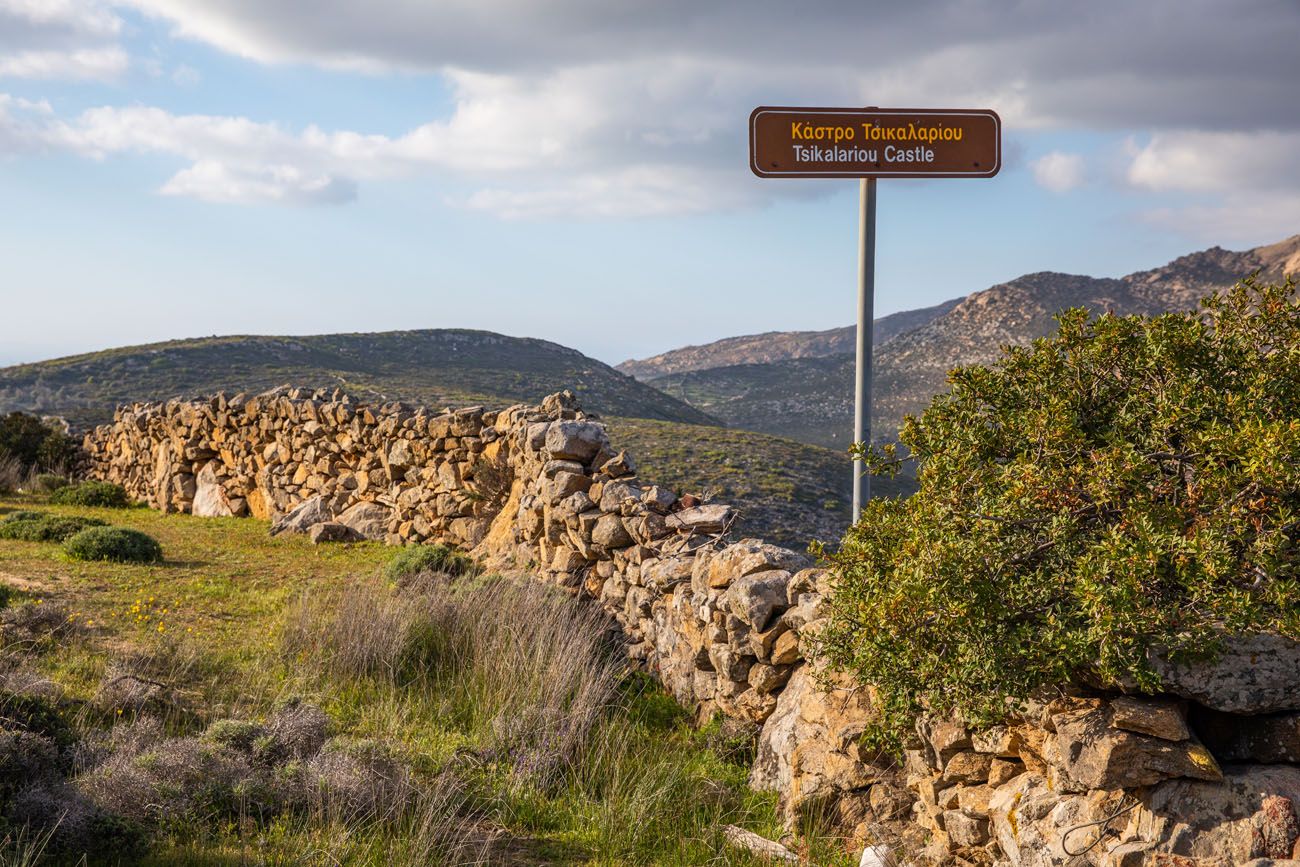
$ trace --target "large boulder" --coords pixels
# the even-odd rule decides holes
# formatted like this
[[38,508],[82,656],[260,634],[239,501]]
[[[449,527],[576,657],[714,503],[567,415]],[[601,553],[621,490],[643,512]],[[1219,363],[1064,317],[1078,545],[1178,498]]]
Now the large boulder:
[[729,609],[737,618],[757,631],[764,631],[774,616],[785,610],[787,598],[786,588],[791,576],[789,572],[782,570],[773,570],[747,575],[733,582],[726,592]]
[[1160,677],[1164,690],[1217,710],[1241,714],[1254,714],[1300,710],[1300,642],[1271,632],[1225,638],[1223,652],[1212,660],[1172,662],[1162,653],[1154,650],[1147,655],[1151,666]]
[[340,514],[336,519],[338,523],[353,530],[361,538],[369,540],[384,540],[393,517],[393,509],[371,501],[353,505]]
[[218,479],[216,470],[218,465],[216,461],[209,461],[196,476],[196,488],[191,509],[193,515],[203,517],[227,517],[235,515],[235,511],[230,500]]
[[832,809],[841,799],[862,797],[871,785],[884,777],[893,760],[867,753],[861,745],[861,737],[873,715],[870,692],[843,675],[815,673],[809,664],[797,665],[760,732],[757,754],[750,776],[751,788],[782,792],[783,815],[792,824],[810,813]]
[[321,496],[317,495],[307,499],[271,523],[270,532],[271,537],[286,533],[306,533],[311,526],[332,520],[334,516],[328,502]]
[[1103,700],[1080,701],[1079,706],[1051,716],[1056,738],[1054,764],[1059,774],[1058,787],[1066,791],[1129,788],[1150,785],[1166,779],[1182,777],[1214,781],[1222,778],[1222,773],[1214,758],[1203,745],[1189,736],[1179,742],[1127,730],[1114,726],[1116,711]]
[[583,421],[558,421],[549,425],[545,432],[544,447],[552,459],[573,460],[586,464],[609,443],[603,426],[593,422]]

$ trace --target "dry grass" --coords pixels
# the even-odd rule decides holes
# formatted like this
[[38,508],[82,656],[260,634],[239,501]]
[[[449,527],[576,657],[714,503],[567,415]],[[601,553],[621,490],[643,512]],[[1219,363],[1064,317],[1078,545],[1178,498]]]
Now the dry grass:
[[310,661],[324,676],[349,678],[378,677],[396,686],[425,685],[437,690],[444,713],[481,737],[487,760],[508,764],[514,774],[531,785],[553,786],[585,751],[592,732],[615,705],[625,665],[609,619],[596,606],[583,604],[541,583],[486,580],[456,583],[445,576],[426,574],[398,592],[378,580],[355,582],[331,600],[300,600],[289,613],[282,648],[290,661]]

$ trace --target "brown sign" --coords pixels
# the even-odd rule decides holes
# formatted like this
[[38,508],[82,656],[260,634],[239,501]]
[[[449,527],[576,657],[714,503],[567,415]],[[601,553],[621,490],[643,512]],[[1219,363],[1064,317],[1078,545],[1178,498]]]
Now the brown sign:
[[750,116],[750,167],[760,177],[992,177],[1001,169],[1000,117],[992,110],[884,109],[758,107]]

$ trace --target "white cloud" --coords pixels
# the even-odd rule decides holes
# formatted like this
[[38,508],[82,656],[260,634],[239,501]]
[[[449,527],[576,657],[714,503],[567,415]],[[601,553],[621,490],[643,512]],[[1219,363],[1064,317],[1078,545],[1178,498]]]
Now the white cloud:
[[116,41],[123,27],[122,20],[107,4],[93,0],[0,0],[0,77],[32,79],[105,80],[116,78],[129,67],[129,55]]
[[1128,145],[1129,162],[1126,177],[1132,187],[1158,192],[1187,194],[1191,201],[1180,207],[1150,209],[1142,215],[1151,222],[1217,241],[1259,242],[1282,231],[1293,233],[1300,224],[1300,131],[1216,132],[1185,130],[1157,134],[1143,145],[1131,140]]
[[[1157,191],[1177,188],[1160,179],[1213,140],[1192,141],[1178,131],[1195,130],[1211,137],[1300,130],[1300,58],[1291,45],[1300,15],[1292,0],[1254,0],[1249,16],[1210,0],[1100,0],[1085,7],[1030,0],[1010,10],[999,0],[930,0],[887,6],[844,0],[791,4],[783,0],[662,0],[653,4],[627,0],[428,0],[322,1],[312,6],[276,0],[0,0],[0,49],[6,20],[21,22],[23,51],[90,51],[114,47],[124,25],[115,8],[130,8],[163,23],[173,34],[266,64],[307,64],[377,73],[416,70],[444,76],[455,98],[452,114],[390,137],[309,127],[298,132],[246,120],[107,107],[49,127],[46,145],[101,156],[132,151],[173,155],[187,162],[161,189],[218,201],[347,202],[365,180],[431,173],[470,186],[458,203],[506,216],[672,214],[750,206],[780,195],[809,195],[810,185],[756,184],[742,168],[746,146],[743,120],[755,104],[890,104],[987,106],[999,110],[1010,129],[1041,128],[1155,132],[1181,135],[1182,156],[1165,144],[1134,160],[1132,183]],[[1079,156],[1055,152],[1030,166],[1038,184],[1058,193],[1080,185],[1084,166]],[[41,64],[10,52],[10,74],[34,74]],[[67,78],[77,72],[50,59],[46,67]]]
[[1035,181],[1040,186],[1052,192],[1059,193],[1067,192],[1080,186],[1084,179],[1084,161],[1082,155],[1053,151],[1034,161],[1030,165]]
[[1181,130],[1154,135],[1144,146],[1131,139],[1128,146],[1131,159],[1127,174],[1128,180],[1133,186],[1162,191],[1169,190],[1196,192],[1223,191],[1300,186],[1300,131],[1263,130],[1246,132],[1210,132],[1194,130]]
[[63,51],[50,50],[21,52],[0,57],[0,77],[14,77],[32,79],[54,79],[71,80],[116,78],[129,67],[129,58],[125,51],[115,46]]

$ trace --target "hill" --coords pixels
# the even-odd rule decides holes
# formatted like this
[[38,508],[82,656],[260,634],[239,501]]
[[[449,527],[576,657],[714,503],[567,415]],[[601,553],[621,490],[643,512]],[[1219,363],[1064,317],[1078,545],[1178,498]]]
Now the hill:
[[[877,341],[875,354],[874,433],[877,438],[891,438],[905,414],[919,412],[935,394],[946,389],[946,373],[955,366],[991,362],[1005,345],[1020,345],[1055,331],[1054,314],[1069,307],[1084,307],[1095,313],[1148,314],[1192,309],[1201,296],[1227,287],[1256,270],[1269,280],[1300,271],[1300,235],[1279,243],[1240,252],[1215,248],[1184,256],[1164,266],[1115,279],[1045,272],[1030,274],[967,296],[913,329]],[[735,364],[666,375],[649,380],[652,385],[734,425],[842,449],[851,435],[853,355],[843,353],[821,358],[790,358],[760,363]]]
[[[673,374],[740,364],[764,363],[788,359],[817,358],[855,352],[856,325],[823,331],[773,332],[729,338],[702,345],[685,347],[640,360],[628,360],[616,366],[617,370],[646,381]],[[930,307],[892,314],[875,320],[874,329],[875,340],[881,342],[918,327],[945,313],[958,303],[958,299]]]
[[511,337],[484,331],[442,329],[294,337],[232,336],[182,340],[116,349],[0,369],[0,411],[22,410],[64,417],[81,426],[106,421],[118,403],[230,391],[261,391],[285,382],[311,387],[339,387],[359,397],[405,401],[433,406],[512,403],[537,400],[540,396],[568,388],[578,394],[584,406],[595,412],[695,424],[717,424],[714,418],[577,351],[543,340]]
[[[683,493],[705,494],[736,506],[741,512],[735,531],[802,551],[813,540],[831,542],[840,538],[849,523],[851,467],[846,452],[746,430],[687,425],[639,419],[614,418],[606,420],[614,447],[627,449],[636,461],[641,477]],[[873,494],[881,497],[912,492],[911,480],[874,479]]]

